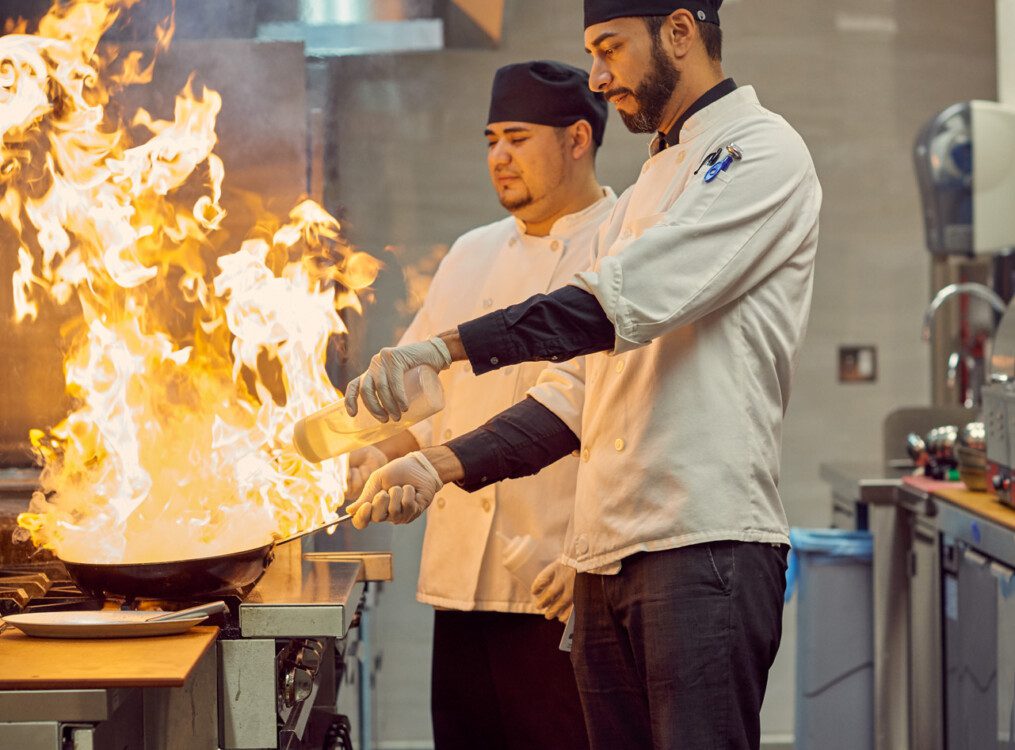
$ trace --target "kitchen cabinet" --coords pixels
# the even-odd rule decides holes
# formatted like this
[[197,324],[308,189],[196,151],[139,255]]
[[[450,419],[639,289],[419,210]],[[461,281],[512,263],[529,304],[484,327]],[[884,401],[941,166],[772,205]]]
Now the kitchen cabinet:
[[1015,721],[1015,587],[1015,570],[960,542],[949,541],[945,546],[943,562],[944,579],[945,687],[947,750],[1013,749],[1013,725]]
[[943,555],[945,675],[945,705],[947,750],[985,750],[996,747],[997,705],[997,637],[996,581],[991,572],[988,558],[962,544],[948,540]]
[[942,671],[941,550],[938,531],[931,519],[913,514],[910,518],[911,529],[908,644],[909,648],[909,747],[925,750],[944,750],[941,680]]

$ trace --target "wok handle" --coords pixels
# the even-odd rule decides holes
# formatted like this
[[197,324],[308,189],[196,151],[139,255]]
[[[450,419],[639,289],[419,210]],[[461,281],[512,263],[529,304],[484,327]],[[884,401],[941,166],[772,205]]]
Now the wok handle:
[[276,545],[283,545],[302,538],[309,535],[332,527],[351,519],[352,514],[346,514],[326,524],[303,531],[276,542]]
[[163,622],[184,619],[191,619],[202,615],[209,616],[228,610],[225,601],[217,601],[199,605],[178,611],[162,613],[150,618],[146,618],[145,622]]

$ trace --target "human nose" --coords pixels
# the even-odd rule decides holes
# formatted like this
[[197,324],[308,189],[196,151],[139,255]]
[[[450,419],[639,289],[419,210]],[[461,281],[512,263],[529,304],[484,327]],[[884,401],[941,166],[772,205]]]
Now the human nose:
[[491,166],[502,166],[510,163],[510,153],[503,141],[498,141],[490,147],[488,157]]
[[607,90],[612,80],[612,76],[609,71],[608,68],[601,58],[593,58],[592,68],[590,72],[589,81],[589,88],[595,92],[602,92]]

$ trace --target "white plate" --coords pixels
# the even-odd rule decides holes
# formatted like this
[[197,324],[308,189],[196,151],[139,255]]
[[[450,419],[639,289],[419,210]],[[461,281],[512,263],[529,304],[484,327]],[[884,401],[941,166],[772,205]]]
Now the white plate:
[[102,610],[94,611],[47,612],[19,614],[7,616],[2,619],[28,636],[55,638],[116,638],[154,636],[182,633],[208,618],[204,614],[189,619],[158,622],[146,622],[145,620],[163,613],[152,611],[130,611]]

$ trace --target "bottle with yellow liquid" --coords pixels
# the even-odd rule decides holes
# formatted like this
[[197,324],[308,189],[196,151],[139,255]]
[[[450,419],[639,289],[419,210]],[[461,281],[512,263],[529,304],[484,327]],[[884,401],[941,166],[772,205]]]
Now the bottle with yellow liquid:
[[444,408],[444,395],[437,373],[429,367],[417,367],[407,372],[404,379],[409,408],[398,421],[379,422],[362,405],[356,417],[350,417],[346,410],[344,401],[339,401],[297,422],[294,428],[293,446],[307,460],[317,463],[384,440],[431,416]]

